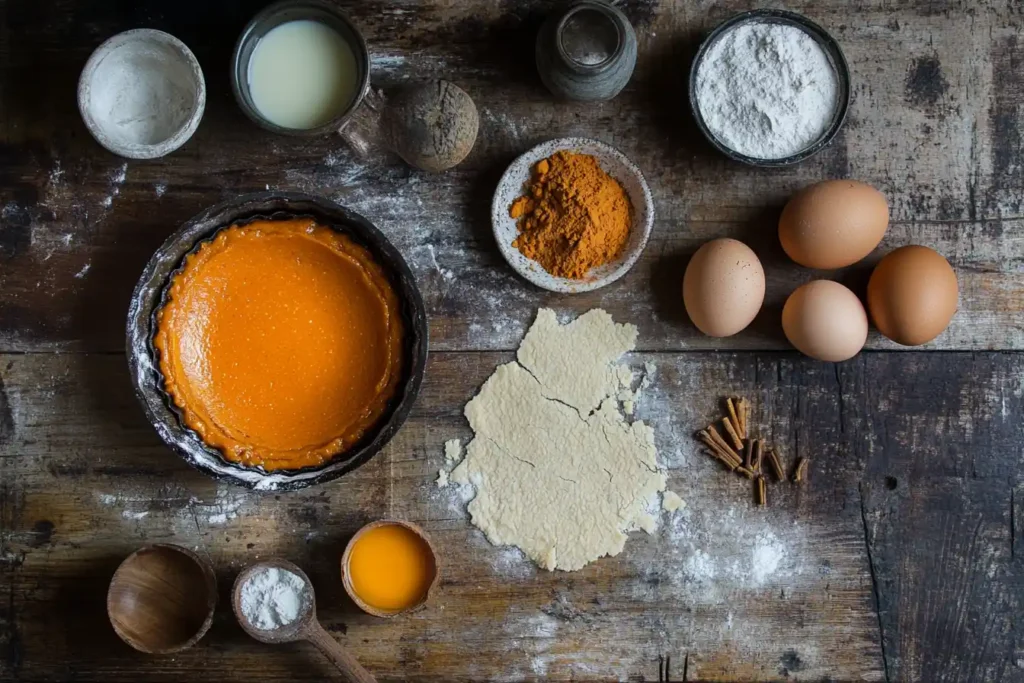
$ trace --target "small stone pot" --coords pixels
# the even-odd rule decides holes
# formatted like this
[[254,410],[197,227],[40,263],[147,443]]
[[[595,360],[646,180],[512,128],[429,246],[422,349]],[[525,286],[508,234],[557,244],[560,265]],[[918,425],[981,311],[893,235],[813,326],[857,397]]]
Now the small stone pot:
[[584,0],[572,4],[565,12],[550,17],[541,28],[536,42],[536,63],[542,81],[553,94],[562,99],[582,101],[598,101],[611,99],[625,87],[632,75],[637,57],[637,40],[634,30],[626,16],[617,8],[600,0]]

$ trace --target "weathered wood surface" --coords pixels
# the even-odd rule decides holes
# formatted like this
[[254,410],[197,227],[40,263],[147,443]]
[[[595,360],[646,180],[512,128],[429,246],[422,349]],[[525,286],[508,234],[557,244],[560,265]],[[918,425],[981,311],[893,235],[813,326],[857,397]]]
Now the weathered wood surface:
[[[233,622],[226,592],[237,570],[254,558],[282,554],[306,568],[317,585],[322,620],[383,680],[657,680],[658,656],[671,656],[675,680],[701,680],[762,680],[787,676],[799,680],[1019,680],[1021,598],[1024,578],[1012,517],[1021,515],[1019,422],[1024,386],[1024,361],[1017,355],[870,354],[837,369],[786,355],[637,354],[632,361],[653,360],[657,368],[638,415],[656,424],[659,450],[670,471],[670,486],[688,502],[683,516],[664,516],[655,535],[634,534],[619,557],[603,559],[575,574],[539,572],[516,553],[492,547],[469,524],[457,492],[434,487],[444,439],[468,435],[461,406],[507,353],[435,354],[422,398],[409,423],[383,455],[339,483],[293,494],[267,496],[213,483],[188,468],[159,443],[133,401],[121,356],[3,356],[5,405],[0,460],[4,546],[1,561],[9,593],[0,603],[0,672],[18,680],[317,680],[329,671],[312,649],[301,646],[273,649],[248,640]],[[105,623],[103,596],[110,575],[122,557],[142,543],[179,542],[211,556],[224,592],[214,627],[198,648],[171,658],[147,658],[124,647]],[[426,526],[442,552],[443,582],[434,604],[414,617],[385,621],[358,614],[341,590],[337,562],[348,536],[361,524],[389,514]],[[728,475],[695,448],[688,433],[716,415],[716,398],[733,391],[753,398],[755,419],[791,462],[798,455],[814,458],[810,486],[772,485],[768,510],[753,509],[748,482]],[[750,559],[760,546],[783,554],[777,567],[759,576]]]
[[[226,74],[236,33],[261,3],[91,3],[6,1],[0,40],[0,206],[3,210],[0,237],[0,349],[117,351],[123,348],[121,321],[131,287],[155,247],[182,222],[213,202],[269,187],[323,193],[364,213],[392,237],[413,264],[430,308],[435,349],[512,349],[538,304],[579,311],[599,305],[639,323],[645,349],[784,349],[779,322],[780,305],[797,285],[818,275],[788,262],[778,245],[774,226],[780,207],[796,188],[822,178],[855,177],[880,186],[892,202],[894,223],[877,255],[839,277],[861,290],[871,263],[894,246],[919,242],[935,247],[957,266],[963,305],[951,328],[930,346],[943,349],[1024,348],[1024,332],[1018,312],[1024,305],[1024,202],[1019,125],[1024,89],[1019,40],[1024,21],[1017,0],[810,2],[789,3],[836,32],[852,66],[855,88],[849,121],[835,145],[797,168],[772,171],[745,168],[715,155],[696,130],[686,107],[685,73],[701,35],[748,2],[624,2],[641,38],[639,67],[627,90],[610,103],[587,105],[553,102],[536,77],[532,56],[534,31],[552,3],[349,2],[344,4],[364,30],[374,54],[373,80],[384,87],[404,80],[445,76],[470,91],[482,114],[481,132],[473,153],[460,168],[440,176],[414,172],[392,160],[368,164],[352,158],[337,137],[290,139],[263,132],[244,118],[232,99]],[[494,185],[509,161],[537,141],[560,135],[588,135],[611,142],[638,163],[650,181],[658,209],[654,236],[637,268],[619,283],[591,295],[557,297],[519,280],[500,258],[491,235],[489,208]],[[210,92],[206,115],[195,139],[163,160],[126,163],[102,150],[87,134],[75,107],[74,82],[91,49],[115,31],[141,25],[166,28],[194,48],[205,70]],[[769,285],[765,310],[753,328],[727,341],[704,338],[687,321],[679,300],[682,269],[700,242],[723,234],[748,240],[766,263]],[[872,336],[871,347],[892,346]]]
[[[445,76],[469,90],[483,117],[478,145],[462,167],[442,175],[418,174],[390,160],[367,163],[354,159],[336,139],[285,139],[262,132],[244,118],[231,98],[226,68],[236,34],[263,2],[141,3],[0,0],[0,355],[0,467],[0,681],[321,680],[331,672],[305,645],[273,649],[245,639],[223,598],[214,627],[197,649],[169,658],[146,658],[120,643],[106,622],[102,601],[111,572],[125,555],[144,543],[172,540],[211,555],[225,595],[239,567],[257,557],[281,554],[307,568],[317,587],[323,621],[383,680],[658,680],[660,657],[671,657],[671,680],[841,680],[1024,681],[1024,633],[1018,617],[1024,593],[1024,450],[1020,447],[1024,357],[1019,354],[870,352],[837,367],[786,355],[777,317],[787,292],[816,275],[785,262],[773,222],[792,190],[824,177],[856,177],[880,186],[892,202],[894,223],[877,255],[903,243],[927,243],[951,258],[961,280],[961,312],[931,349],[1024,349],[1024,173],[1019,126],[1024,100],[1020,37],[1024,16],[1017,0],[801,1],[787,4],[836,32],[854,71],[855,89],[850,121],[834,146],[797,168],[765,173],[723,161],[699,138],[685,108],[685,74],[700,37],[717,22],[750,6],[737,0],[625,1],[642,43],[637,73],[626,91],[610,103],[582,106],[550,101],[533,69],[533,33],[554,2],[343,2],[371,42],[376,84]],[[434,354],[415,414],[384,454],[342,481],[308,491],[271,497],[219,485],[188,469],[159,442],[132,398],[123,357],[123,322],[130,289],[153,249],[183,221],[214,202],[267,188],[316,192],[353,207],[375,221],[408,256],[429,306]],[[569,314],[600,305],[641,330],[636,364],[652,359],[659,367],[639,413],[655,425],[662,458],[688,507],[651,536],[633,535],[624,552],[571,575],[539,572],[515,553],[491,547],[469,524],[459,495],[433,487],[445,439],[469,436],[461,407],[513,347],[541,304]],[[568,297],[541,292],[515,277],[492,244],[488,214],[492,190],[508,161],[537,141],[573,133],[598,137],[619,147],[645,170],[657,202],[656,234],[632,274],[598,293]],[[113,32],[139,26],[163,27],[193,47],[205,70],[210,93],[206,116],[193,141],[165,160],[126,163],[109,155],[90,139],[75,110],[74,83],[90,51]],[[445,581],[434,605],[412,618],[383,622],[357,613],[339,588],[337,563],[345,540],[360,524],[389,514],[424,524],[443,551]],[[686,258],[701,242],[722,235],[742,237],[766,263],[770,285],[765,310],[751,329],[727,341],[702,338],[687,321],[677,294]],[[761,422],[788,455],[814,458],[809,487],[772,487],[768,511],[753,510],[749,488],[697,453],[688,433],[710,420],[725,392],[755,397]],[[756,578],[750,564],[757,546],[786,553],[776,570]],[[871,262],[837,276],[860,289]],[[747,351],[735,354],[677,353],[703,349]]]

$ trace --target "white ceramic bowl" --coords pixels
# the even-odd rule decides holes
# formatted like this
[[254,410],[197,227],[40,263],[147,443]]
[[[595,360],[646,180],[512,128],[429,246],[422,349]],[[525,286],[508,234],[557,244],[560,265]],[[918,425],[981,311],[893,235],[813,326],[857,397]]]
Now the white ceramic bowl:
[[197,129],[205,109],[206,95],[205,81],[199,63],[186,45],[169,34],[154,29],[135,29],[118,34],[101,44],[89,58],[79,79],[78,92],[79,109],[88,130],[101,145],[113,153],[132,159],[150,159],[163,156],[181,147]]
[[[607,144],[592,139],[571,137],[552,140],[534,147],[516,159],[503,174],[493,199],[491,212],[494,235],[503,256],[516,272],[537,286],[553,291],[571,293],[591,291],[612,283],[628,272],[638,259],[650,237],[654,216],[653,198],[641,171],[624,155]],[[602,169],[619,182],[630,197],[633,209],[632,227],[626,248],[618,259],[591,270],[583,281],[552,276],[537,262],[527,258],[512,245],[519,233],[517,222],[509,216],[509,208],[515,199],[522,196],[534,164],[560,150],[568,150],[596,157]]]

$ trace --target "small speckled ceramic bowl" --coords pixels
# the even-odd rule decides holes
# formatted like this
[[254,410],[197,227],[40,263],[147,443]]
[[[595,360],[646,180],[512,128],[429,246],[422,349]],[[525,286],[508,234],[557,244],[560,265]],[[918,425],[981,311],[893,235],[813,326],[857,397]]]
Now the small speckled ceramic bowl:
[[[578,293],[596,290],[614,282],[627,273],[639,258],[650,237],[654,218],[654,205],[650,189],[638,167],[619,151],[602,142],[586,138],[559,138],[538,145],[517,158],[506,170],[499,183],[493,199],[491,215],[494,235],[503,256],[516,272],[537,286],[552,291],[567,293]],[[549,273],[538,263],[526,257],[512,245],[519,233],[517,221],[509,216],[509,206],[523,194],[534,164],[561,150],[565,150],[595,156],[603,170],[622,184],[631,201],[633,209],[632,229],[626,248],[618,259],[590,271],[585,279],[577,280],[558,277]]]
[[81,74],[78,86],[78,106],[86,126],[97,142],[113,153],[132,159],[149,159],[161,157],[174,151],[188,141],[198,127],[205,109],[206,89],[203,73],[195,56],[183,42],[168,34],[154,29],[135,29],[115,35],[99,46],[90,57]]

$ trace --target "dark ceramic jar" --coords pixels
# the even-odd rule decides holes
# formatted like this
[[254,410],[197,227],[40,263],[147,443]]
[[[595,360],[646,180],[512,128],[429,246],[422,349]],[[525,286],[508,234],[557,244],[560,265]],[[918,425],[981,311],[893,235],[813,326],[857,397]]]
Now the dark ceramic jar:
[[637,39],[633,28],[627,18],[618,8],[599,0],[582,0],[571,5],[567,10],[548,19],[539,31],[536,47],[536,62],[542,80],[549,90],[559,98],[582,101],[597,101],[611,99],[624,88],[633,73],[637,56]]

